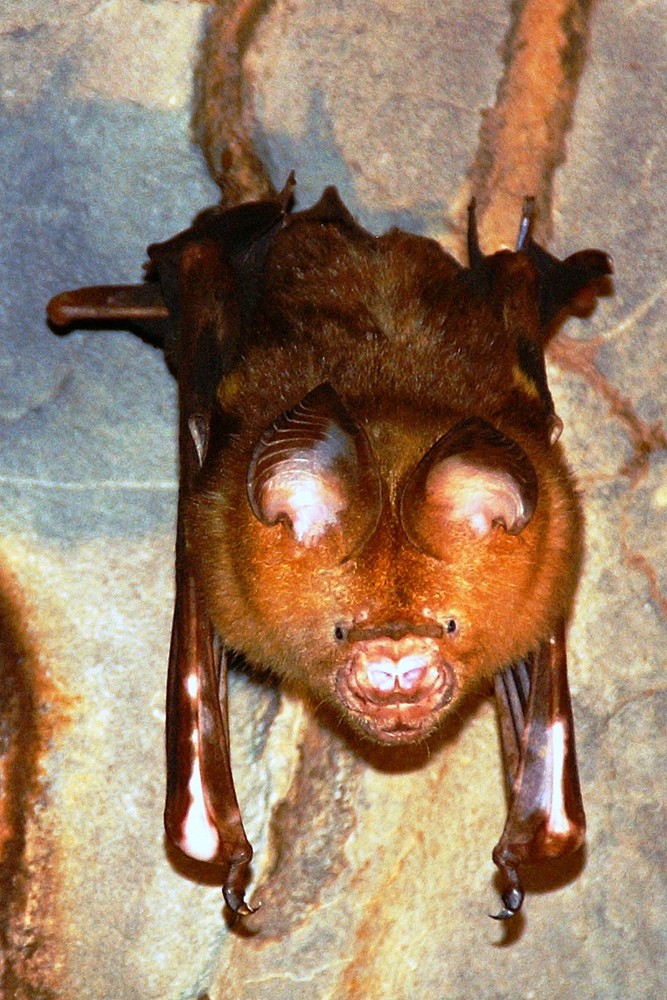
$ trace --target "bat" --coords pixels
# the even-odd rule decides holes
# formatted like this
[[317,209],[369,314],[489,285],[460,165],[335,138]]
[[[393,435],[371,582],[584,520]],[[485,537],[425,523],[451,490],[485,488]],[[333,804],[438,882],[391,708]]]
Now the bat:
[[161,348],[178,381],[180,473],[176,553],[176,593],[167,688],[167,779],[165,826],[169,839],[190,857],[223,866],[225,903],[240,916],[254,912],[244,895],[252,849],[244,831],[230,764],[226,682],[228,658],[232,650],[328,704],[359,734],[388,748],[426,739],[471,691],[494,685],[508,788],[508,814],[493,859],[502,876],[501,920],[519,912],[524,896],[518,869],[577,850],[586,834],[567,675],[565,628],[571,612],[582,550],[582,520],[577,492],[558,440],[562,429],[547,383],[544,349],[565,315],[589,313],[609,282],[611,259],[600,250],[584,250],[560,261],[532,240],[533,201],[524,202],[516,250],[481,253],[472,203],[468,223],[468,266],[463,266],[432,240],[395,229],[377,238],[357,224],[332,186],[310,210],[293,212],[293,174],[279,195],[225,210],[221,205],[202,212],[187,231],[148,248],[149,265],[142,285],[90,287],[57,295],[47,306],[51,326],[65,331],[77,325],[127,326]]

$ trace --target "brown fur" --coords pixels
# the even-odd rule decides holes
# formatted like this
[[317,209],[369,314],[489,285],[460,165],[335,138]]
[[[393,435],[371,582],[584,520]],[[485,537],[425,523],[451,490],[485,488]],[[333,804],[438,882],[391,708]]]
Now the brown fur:
[[[227,643],[254,661],[335,702],[334,678],[341,656],[332,633],[337,622],[415,620],[427,612],[439,623],[455,616],[460,633],[442,640],[443,654],[455,675],[457,695],[536,647],[570,610],[581,552],[581,517],[573,483],[559,446],[549,446],[545,406],[530,378],[517,372],[517,336],[540,343],[536,272],[525,257],[504,253],[488,259],[478,274],[462,268],[432,241],[396,231],[376,239],[353,225],[323,222],[304,214],[276,235],[259,281],[258,297],[235,360],[219,386],[218,404],[235,432],[209,464],[188,511],[188,541],[212,621]],[[383,481],[385,499],[380,524],[361,549],[343,563],[334,539],[311,549],[298,546],[283,523],[267,527],[252,514],[246,494],[246,477],[251,450],[266,426],[324,380],[330,382],[350,412],[368,434]],[[468,415],[486,419],[520,444],[538,472],[539,498],[534,515],[520,535],[510,535],[497,525],[486,538],[474,539],[468,528],[453,524],[447,528],[447,560],[437,560],[416,550],[406,538],[397,517],[397,498],[408,475],[435,440]]]

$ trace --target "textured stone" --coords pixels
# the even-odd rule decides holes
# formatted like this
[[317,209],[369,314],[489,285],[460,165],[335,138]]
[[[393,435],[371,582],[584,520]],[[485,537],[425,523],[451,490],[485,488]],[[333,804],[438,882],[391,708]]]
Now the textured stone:
[[[1,516],[0,585],[15,628],[0,653],[30,665],[30,690],[41,707],[35,732],[42,781],[24,800],[22,875],[0,910],[4,992],[18,998],[283,998],[522,997],[653,998],[665,991],[664,878],[665,450],[665,219],[667,86],[662,72],[667,15],[662,4],[598,4],[564,164],[556,174],[553,249],[561,254],[590,245],[612,250],[617,289],[587,323],[570,322],[549,363],[553,394],[566,425],[564,443],[582,488],[588,531],[587,555],[569,646],[581,773],[589,825],[586,853],[527,880],[526,913],[514,929],[494,925],[485,915],[497,906],[490,852],[503,826],[504,798],[493,712],[486,702],[454,721],[435,744],[396,758],[348,740],[307,705],[241,673],[231,691],[234,770],[247,829],[256,850],[253,879],[263,906],[243,934],[223,922],[219,886],[201,866],[183,867],[165,849],[162,831],[164,690],[172,597],[173,522],[176,491],[174,386],[159,353],[125,334],[50,335],[43,318],[44,302],[62,288],[103,281],[137,281],[147,243],[176,233],[217,194],[188,138],[187,79],[204,4],[71,1],[59,4],[15,3],[0,12],[3,118],[0,340]],[[364,224],[378,231],[394,223],[455,241],[483,110],[494,103],[506,30],[520,5],[476,2],[430,5],[402,0],[327,3],[275,0],[245,60],[258,116],[259,143],[279,184],[295,166],[302,206],[334,182]]]
[[[201,29],[202,5],[174,1],[148,2],[144,0],[114,0],[99,6],[91,16],[85,40],[76,50],[72,91],[75,96],[87,97],[94,95],[110,100],[133,101],[144,107],[183,108],[190,103],[193,58]],[[104,38],[104,45],[99,44],[99,38]]]
[[0,41],[0,98],[5,107],[19,110],[45,92],[69,80],[74,95],[88,97],[93,94],[112,100],[131,100],[145,107],[182,107],[189,101],[192,53],[200,31],[203,6],[183,0],[111,0],[67,0],[46,4],[36,0],[13,0],[3,12]]
[[501,63],[498,51],[510,20],[507,4],[492,0],[474,20],[475,54],[470,53],[470,5],[463,0],[448,3],[446,10],[425,7],[419,0],[365,4],[344,0],[325,8],[319,3],[274,4],[257,32],[257,43],[249,54],[248,65],[257,86],[256,107],[263,126],[263,151],[279,183],[292,168],[297,172],[299,202],[307,206],[333,178],[348,208],[376,232],[395,224],[429,234],[441,231],[450,206],[457,198],[479,131],[481,109],[492,104]]

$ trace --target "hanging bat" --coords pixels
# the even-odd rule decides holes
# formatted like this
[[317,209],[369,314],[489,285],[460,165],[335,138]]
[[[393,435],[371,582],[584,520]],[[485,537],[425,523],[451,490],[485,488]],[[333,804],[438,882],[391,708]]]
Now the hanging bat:
[[243,893],[252,851],[243,828],[230,767],[226,688],[226,659],[232,650],[333,706],[351,727],[377,743],[395,747],[426,738],[469,692],[494,680],[510,798],[507,820],[493,858],[503,877],[501,919],[516,914],[524,901],[518,868],[578,849],[585,833],[566,666],[565,627],[573,602],[582,545],[582,521],[577,494],[558,441],[562,429],[547,383],[543,350],[563,315],[590,312],[612,269],[603,252],[589,249],[559,261],[531,239],[532,202],[525,202],[516,251],[482,255],[472,205],[469,214],[469,267],[462,267],[434,241],[395,229],[377,238],[356,224],[333,187],[308,211],[292,212],[292,178],[275,199],[204,211],[187,231],[148,249],[150,263],[142,285],[98,287],[63,293],[50,302],[47,315],[57,329],[86,324],[129,326],[162,347],[179,383],[181,467],[177,533],[176,596],[168,678],[166,831],[186,855],[225,867],[224,899],[236,914],[251,913]]

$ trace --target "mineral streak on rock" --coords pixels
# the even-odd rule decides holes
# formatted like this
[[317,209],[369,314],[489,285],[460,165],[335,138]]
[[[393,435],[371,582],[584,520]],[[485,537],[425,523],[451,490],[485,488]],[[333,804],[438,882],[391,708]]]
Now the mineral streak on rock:
[[196,77],[193,123],[193,135],[203,150],[210,172],[220,187],[225,205],[230,206],[246,201],[269,197],[275,192],[268,173],[253,144],[254,120],[250,104],[245,98],[245,86],[242,63],[243,54],[252,37],[255,26],[270,5],[271,0],[222,0],[213,7],[202,43]]
[[515,235],[517,209],[526,193],[535,196],[537,203],[536,239],[546,243],[551,232],[551,204],[555,170],[565,159],[565,137],[570,125],[587,47],[591,0],[518,0],[513,6],[513,22],[504,46],[505,73],[499,83],[495,106],[485,113],[478,150],[471,172],[472,187],[478,201],[482,242],[496,248],[502,241],[510,246]]
[[48,1000],[55,995],[53,974],[62,957],[47,929],[47,912],[52,908],[56,895],[53,891],[56,876],[52,870],[48,838],[35,822],[35,810],[41,794],[40,757],[54,725],[55,712],[43,710],[52,707],[54,694],[42,673],[38,657],[30,640],[20,594],[14,580],[0,567],[0,996],[20,1000]]

